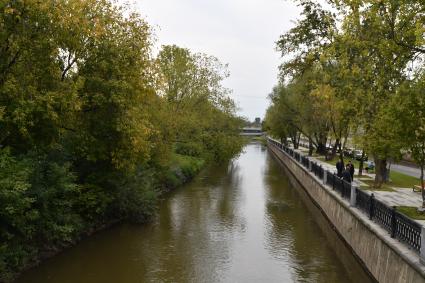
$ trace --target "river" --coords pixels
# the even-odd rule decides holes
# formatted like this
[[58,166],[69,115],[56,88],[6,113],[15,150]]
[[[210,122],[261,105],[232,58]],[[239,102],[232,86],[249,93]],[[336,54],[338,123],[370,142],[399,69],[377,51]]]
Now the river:
[[160,205],[158,216],[152,223],[145,225],[120,225],[92,236],[57,256],[46,261],[39,266],[25,273],[17,282],[22,283],[126,283],[153,282],[363,282],[372,282],[317,209],[291,185],[289,179],[282,168],[264,146],[257,143],[246,145],[243,153],[230,164],[205,169],[201,174],[188,184],[167,195]]

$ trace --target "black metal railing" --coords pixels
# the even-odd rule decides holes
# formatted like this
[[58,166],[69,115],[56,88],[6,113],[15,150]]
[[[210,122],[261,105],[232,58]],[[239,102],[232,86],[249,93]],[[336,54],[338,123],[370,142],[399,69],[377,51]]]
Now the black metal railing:
[[301,162],[304,167],[308,169],[309,167],[309,159],[306,157],[305,156],[301,156]]
[[317,170],[317,176],[319,176],[319,178],[323,180],[323,179],[325,175],[325,169],[323,169],[323,168],[320,164],[319,167]]
[[[355,202],[356,206],[361,211],[368,215],[369,219],[376,221],[390,233],[391,237],[396,238],[405,243],[416,251],[420,251],[421,245],[421,225],[400,212],[397,212],[395,207],[390,207],[375,198],[373,194],[369,194],[356,187],[356,198]],[[326,170],[315,162],[313,162],[305,156],[282,144],[274,140],[269,138],[269,142],[273,144],[289,155],[306,168],[310,168],[310,162],[311,164],[311,170],[313,174],[323,180],[325,173],[326,175],[326,184],[336,191],[341,194],[342,198],[350,200],[351,196],[351,184],[341,179],[337,175]]]
[[333,189],[340,193],[342,197],[346,199],[350,199],[351,193],[351,184],[345,181],[338,177],[334,174],[333,177]]
[[335,179],[336,175],[331,173],[330,171],[326,171],[327,177],[327,183],[326,181],[327,185],[330,185],[328,186],[332,187],[332,189],[336,189],[334,187],[335,183]]
[[316,162],[312,162],[311,166],[311,170],[313,173],[313,174],[317,176],[317,170],[318,166]]
[[388,230],[390,231],[392,228],[392,222],[391,224],[392,218],[392,212],[393,214],[392,208],[389,207],[382,203],[382,202],[375,200],[374,210],[373,215],[374,219],[382,225]]
[[319,165],[315,162],[312,162],[312,172],[313,172],[315,176],[319,177],[321,179],[325,178],[324,177],[324,169]]
[[366,193],[360,189],[357,188],[356,191],[356,206],[365,213],[370,215],[372,199],[374,197],[373,194],[370,195]]
[[301,157],[300,153],[296,152],[294,152],[294,158],[299,162],[301,162]]
[[421,243],[421,227],[418,223],[414,221],[402,214],[398,212],[395,213],[396,222],[395,233],[395,237],[399,239],[418,251],[420,251]]

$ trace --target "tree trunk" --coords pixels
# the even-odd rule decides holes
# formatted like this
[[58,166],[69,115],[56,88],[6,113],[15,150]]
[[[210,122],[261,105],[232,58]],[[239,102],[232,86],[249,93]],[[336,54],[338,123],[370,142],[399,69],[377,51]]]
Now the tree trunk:
[[326,145],[321,142],[318,142],[317,150],[316,152],[321,155],[325,155],[326,153]]
[[375,185],[378,189],[379,188],[383,185],[382,184],[386,182],[387,168],[387,161],[388,160],[384,159],[375,158]]
[[336,153],[338,146],[341,150],[340,144],[340,140],[337,138],[334,145],[332,149],[332,154],[330,160],[332,160],[336,155]]
[[364,165],[364,161],[365,153],[363,149],[362,154],[359,166],[359,176],[362,176],[362,173]]
[[301,135],[301,132],[300,134],[299,132],[298,137],[296,137],[296,141],[297,145],[296,147],[298,150],[299,147]]
[[344,157],[343,152],[341,147],[341,143],[339,143],[339,149],[340,151],[339,156],[341,163],[342,161],[343,168],[345,168],[344,159]]
[[309,138],[309,149],[308,156],[312,156],[313,152],[313,146],[311,138]]
[[420,165],[421,170],[421,174],[420,178],[421,184],[422,200],[423,201],[422,203],[422,207],[425,208],[425,197],[424,180],[424,166],[423,161]]

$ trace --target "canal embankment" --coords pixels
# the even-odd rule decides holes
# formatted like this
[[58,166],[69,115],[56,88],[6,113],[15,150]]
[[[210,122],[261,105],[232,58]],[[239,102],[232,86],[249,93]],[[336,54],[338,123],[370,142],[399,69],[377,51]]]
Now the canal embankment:
[[300,194],[291,184],[290,175],[286,174],[268,149],[257,142],[246,145],[242,153],[228,163],[208,165],[191,181],[172,191],[160,203],[157,217],[146,225],[121,224],[96,234],[24,274],[16,283],[69,283],[82,282],[86,283],[147,282],[269,282],[368,283],[372,282],[359,263],[314,205],[308,199],[307,194]]
[[[395,212],[388,210],[378,202],[364,198],[364,194],[350,188],[345,188],[343,183],[340,191],[335,189],[335,182],[338,182],[331,173],[314,167],[318,165],[310,161],[305,157],[289,149],[285,149],[279,142],[269,139],[268,146],[271,151],[300,184],[302,188],[319,209],[353,253],[374,278],[380,282],[425,282],[425,267],[420,261],[420,231],[418,236],[418,227],[398,215],[397,219]],[[370,210],[371,214],[364,213]],[[390,227],[384,227],[387,223]]]

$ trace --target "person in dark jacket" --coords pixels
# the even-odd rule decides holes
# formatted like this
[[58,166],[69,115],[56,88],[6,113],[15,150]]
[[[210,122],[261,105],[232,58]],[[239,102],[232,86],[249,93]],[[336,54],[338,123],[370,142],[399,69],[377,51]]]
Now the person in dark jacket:
[[339,159],[337,163],[336,162],[337,176],[341,178],[342,176],[342,175],[344,168],[343,162]]
[[355,171],[354,164],[352,164],[351,160],[350,160],[347,165],[349,166],[349,171],[351,176],[351,180],[354,180],[354,173]]
[[352,181],[350,170],[350,167],[348,163],[346,166],[346,168],[342,173],[342,179],[347,182],[349,183],[353,182]]

